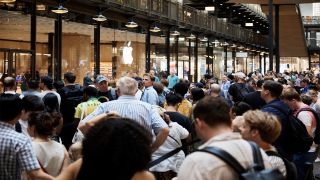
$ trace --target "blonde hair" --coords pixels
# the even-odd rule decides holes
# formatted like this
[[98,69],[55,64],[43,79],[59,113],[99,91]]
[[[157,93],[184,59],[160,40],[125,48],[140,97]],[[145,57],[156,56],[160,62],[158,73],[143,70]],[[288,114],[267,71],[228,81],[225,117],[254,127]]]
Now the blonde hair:
[[278,138],[281,132],[281,124],[276,116],[272,114],[267,112],[263,112],[259,110],[250,110],[243,114],[244,122],[251,128],[249,129],[254,129],[258,130],[261,138],[264,141],[271,144],[272,143]]

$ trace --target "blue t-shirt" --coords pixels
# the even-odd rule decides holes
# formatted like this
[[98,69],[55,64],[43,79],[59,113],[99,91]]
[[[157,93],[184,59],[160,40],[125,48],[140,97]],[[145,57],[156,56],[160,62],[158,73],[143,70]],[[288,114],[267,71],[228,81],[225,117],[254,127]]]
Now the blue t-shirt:
[[173,76],[171,75],[169,76],[168,77],[169,84],[168,87],[169,89],[173,89],[174,86],[179,80],[178,76],[174,75]]

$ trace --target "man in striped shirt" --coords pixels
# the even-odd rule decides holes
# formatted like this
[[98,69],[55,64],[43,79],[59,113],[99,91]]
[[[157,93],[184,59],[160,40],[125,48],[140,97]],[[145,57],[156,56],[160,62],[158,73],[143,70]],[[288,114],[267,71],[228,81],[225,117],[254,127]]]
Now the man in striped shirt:
[[84,134],[90,126],[86,123],[100,114],[107,113],[112,111],[116,112],[121,116],[126,117],[132,119],[137,122],[143,126],[147,129],[156,134],[156,138],[152,145],[152,150],[154,151],[158,149],[162,145],[166,139],[169,133],[169,129],[167,125],[157,112],[154,110],[150,104],[140,101],[135,98],[135,94],[138,89],[137,83],[135,79],[128,77],[121,77],[117,83],[119,98],[113,101],[103,103],[92,113],[88,116],[82,121],[80,121],[79,128]]

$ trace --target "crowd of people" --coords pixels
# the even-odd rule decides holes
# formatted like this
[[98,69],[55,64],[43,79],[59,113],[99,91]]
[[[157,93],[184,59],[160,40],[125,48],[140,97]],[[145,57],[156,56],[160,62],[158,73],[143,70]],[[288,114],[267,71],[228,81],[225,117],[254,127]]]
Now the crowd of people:
[[173,70],[169,75],[151,70],[140,77],[136,75],[127,75],[116,80],[110,80],[102,74],[92,78],[88,73],[83,82],[83,86],[76,83],[76,76],[71,72],[65,72],[63,81],[54,82],[49,75],[26,81],[27,89],[17,94],[17,77],[6,77],[2,79],[3,91],[0,96],[0,179],[135,179],[139,180],[196,179],[203,180],[244,178],[244,174],[239,172],[239,168],[248,173],[255,174],[268,169],[267,176],[276,175],[285,179],[313,179],[313,165],[319,153],[320,131],[320,76],[309,72],[288,72],[276,74],[271,72],[263,74],[258,71],[247,74],[240,72],[226,74],[219,78],[205,74],[199,82],[192,82],[178,77]]

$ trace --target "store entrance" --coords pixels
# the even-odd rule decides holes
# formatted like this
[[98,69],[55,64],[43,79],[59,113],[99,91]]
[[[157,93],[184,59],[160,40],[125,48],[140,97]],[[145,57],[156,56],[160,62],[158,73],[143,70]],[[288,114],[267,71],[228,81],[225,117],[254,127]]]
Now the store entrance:
[[31,69],[31,60],[33,53],[34,52],[30,50],[14,49],[4,48],[0,48],[0,76],[11,76],[16,77],[14,76],[23,74],[27,73],[30,73]]

